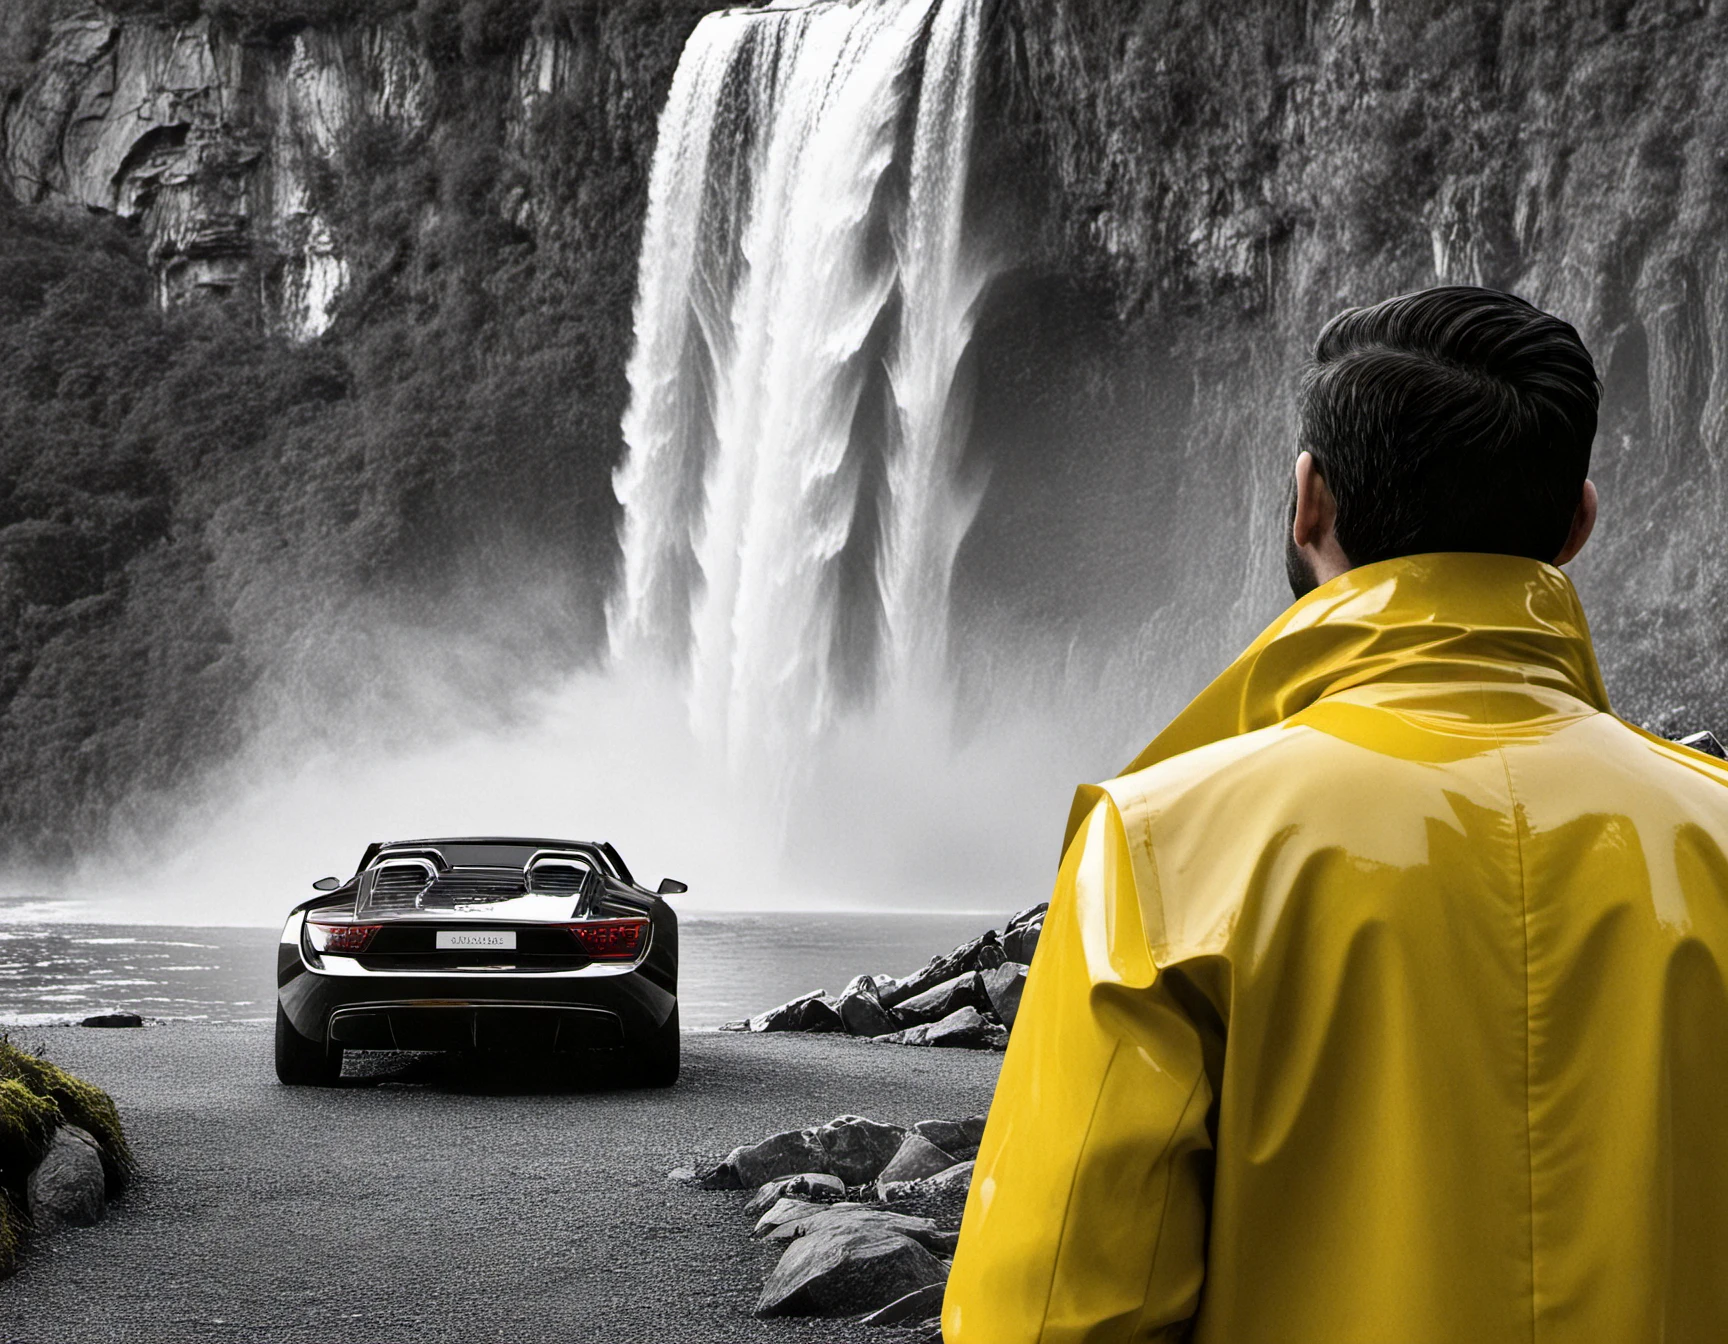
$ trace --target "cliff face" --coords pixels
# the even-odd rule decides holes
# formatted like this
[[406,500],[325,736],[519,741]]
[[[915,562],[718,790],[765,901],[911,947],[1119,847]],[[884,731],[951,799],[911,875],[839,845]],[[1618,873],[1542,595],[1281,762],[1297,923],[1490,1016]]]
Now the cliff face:
[[[638,250],[656,119],[686,35],[713,0],[133,0],[48,23],[70,0],[21,0],[0,15],[0,168],[15,204],[0,201],[0,769],[30,785],[0,792],[0,834],[14,851],[53,856],[106,825],[127,799],[182,783],[286,701],[402,716],[403,666],[459,691],[463,714],[591,653],[616,558],[614,496]],[[1320,324],[1338,308],[1444,280],[1508,286],[1578,324],[1608,384],[1597,464],[1605,519],[1577,570],[1619,708],[1663,728],[1728,727],[1728,550],[1720,545],[1728,415],[1728,97],[1728,10],[1695,0],[1394,4],[1373,0],[995,0],[989,11],[969,223],[1004,265],[977,326],[972,454],[988,486],[955,574],[956,666],[973,683],[1069,668],[1124,757],[1283,603],[1280,521],[1293,442],[1292,377]],[[8,25],[27,9],[43,20],[25,49],[8,47]]]
[[335,31],[306,30],[272,47],[248,44],[202,20],[185,27],[93,17],[63,23],[3,122],[5,184],[21,202],[82,205],[140,225],[163,305],[255,287],[274,323],[297,338],[321,334],[348,275],[318,192],[319,182],[337,169],[340,151],[358,123],[373,122],[399,132],[424,131],[428,121],[432,71],[401,22]]
[[[512,693],[594,655],[617,526],[609,476],[618,459],[637,250],[657,113],[702,0],[503,4],[480,0],[299,5],[122,0],[128,13],[86,12],[49,24],[62,0],[22,0],[0,14],[0,93],[9,88],[0,147],[8,192],[0,193],[0,768],[17,786],[0,791],[0,847],[14,857],[63,858],[119,818],[149,828],[159,802],[272,721],[336,742],[393,725],[423,732],[429,716],[509,714]],[[14,27],[33,4],[39,24]]]
[[[183,25],[98,14],[61,23],[0,124],[5,185],[22,203],[74,205],[113,215],[140,228],[163,307],[240,292],[254,296],[274,328],[300,340],[328,329],[353,272],[352,254],[378,241],[346,236],[334,215],[359,147],[383,141],[422,146],[478,111],[491,113],[490,148],[527,169],[525,181],[496,206],[515,225],[541,228],[557,205],[534,179],[539,112],[567,100],[575,81],[612,79],[620,113],[636,112],[634,96],[604,69],[609,55],[601,25],[528,30],[492,74],[482,107],[452,107],[449,75],[442,78],[412,15],[332,27],[305,26],[272,42],[204,17]],[[652,139],[638,118],[635,134]],[[642,90],[649,107],[658,91]]]
[[[1021,222],[1023,292],[1004,291],[984,360],[997,397],[1033,407],[1031,420],[996,424],[1006,448],[995,506],[986,499],[972,559],[995,558],[990,520],[1013,514],[1016,493],[1088,499],[1084,514],[1057,505],[1066,530],[1108,519],[1097,562],[1135,575],[1102,624],[1146,612],[1228,612],[1219,640],[1194,650],[1186,689],[1282,603],[1279,513],[1293,445],[1292,376],[1323,321],[1341,308],[1436,283],[1479,283],[1513,290],[1573,321],[1594,354],[1607,388],[1593,474],[1605,500],[1602,527],[1576,569],[1621,710],[1666,726],[1723,725],[1728,699],[1728,552],[1720,545],[1728,415],[1728,157],[1728,10],[1692,0],[1391,5],[1372,0],[1312,0],[1220,6],[1174,0],[1003,0],[991,68],[1006,156],[1038,163],[1044,201]],[[1021,587],[1048,610],[1098,608],[1098,584],[1080,579],[1057,602],[1047,576],[1026,572]],[[1113,463],[1084,467],[1079,490],[1061,487],[1045,464],[1082,448]],[[1149,649],[1191,646],[1186,620],[1144,637]],[[1028,335],[1038,313],[1065,313],[1044,341]],[[1001,553],[1026,554],[1020,527]],[[979,606],[1026,599],[979,592]]]

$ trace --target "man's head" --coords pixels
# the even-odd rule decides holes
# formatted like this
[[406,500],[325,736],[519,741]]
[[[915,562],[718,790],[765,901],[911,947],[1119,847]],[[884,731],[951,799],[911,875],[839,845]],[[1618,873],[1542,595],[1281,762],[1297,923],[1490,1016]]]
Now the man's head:
[[1596,497],[1587,475],[1600,391],[1592,359],[1572,326],[1511,295],[1482,288],[1449,285],[1342,312],[1325,325],[1301,392],[1299,450],[1287,556],[1291,586],[1298,596],[1348,568],[1399,556],[1438,551],[1494,552],[1564,564],[1582,547],[1594,522]]

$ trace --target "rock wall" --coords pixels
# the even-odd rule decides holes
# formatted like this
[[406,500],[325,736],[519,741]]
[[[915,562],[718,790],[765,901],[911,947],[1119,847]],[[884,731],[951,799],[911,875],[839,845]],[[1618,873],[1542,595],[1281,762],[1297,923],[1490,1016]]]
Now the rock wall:
[[[1033,411],[988,417],[1001,461],[969,555],[974,612],[1007,606],[1064,633],[1112,627],[1133,676],[1173,652],[1183,694],[1282,603],[1280,517],[1293,437],[1291,378],[1322,321],[1341,308],[1442,281],[1506,287],[1572,320],[1593,352],[1607,388],[1594,472],[1605,502],[1599,535],[1575,567],[1619,707],[1634,717],[1672,728],[1728,722],[1728,552],[1721,546],[1728,409],[1728,157],[1728,7],[1696,0],[1390,4],[1375,0],[1263,0],[1221,7],[1192,0],[1002,0],[991,66],[1002,155],[1040,165],[1041,207],[1015,216],[1027,263],[1018,289],[1001,292],[983,365],[991,395]],[[1057,554],[1055,538],[1029,549],[1026,532],[1048,515],[1081,556],[1066,578],[1021,561],[1014,592],[979,575],[1019,556]]]
[[405,132],[427,128],[431,71],[401,22],[337,31],[308,29],[273,47],[247,43],[202,19],[186,26],[130,21],[99,15],[64,22],[3,121],[4,178],[16,198],[28,203],[55,202],[104,211],[141,226],[164,306],[254,286],[274,323],[296,338],[318,335],[328,327],[348,270],[319,197],[320,181],[337,169],[339,152],[356,123],[365,118]]
[[688,33],[711,0],[328,2],[324,0],[127,0],[58,20],[77,0],[16,0],[0,10],[0,771],[0,859],[62,864],[114,829],[150,838],[193,800],[207,770],[262,741],[350,743],[446,713],[510,716],[523,693],[595,657],[617,526],[609,478],[619,455],[636,257],[659,107]]
[[[95,13],[56,24],[51,41],[0,121],[0,180],[22,203],[82,206],[136,224],[144,235],[163,307],[253,290],[272,327],[300,340],[326,332],[353,276],[353,255],[373,240],[345,236],[333,209],[358,144],[383,138],[424,145],[456,118],[450,79],[441,82],[423,30],[408,13],[380,22],[300,27],[290,35],[266,42],[244,28],[201,18],[183,24]],[[527,162],[546,147],[536,143],[536,112],[606,63],[599,28],[544,25],[515,42],[507,79],[485,91],[496,115],[498,149]],[[527,229],[546,228],[557,204],[523,186],[503,206],[509,220]],[[644,88],[643,101],[655,107],[664,90]]]

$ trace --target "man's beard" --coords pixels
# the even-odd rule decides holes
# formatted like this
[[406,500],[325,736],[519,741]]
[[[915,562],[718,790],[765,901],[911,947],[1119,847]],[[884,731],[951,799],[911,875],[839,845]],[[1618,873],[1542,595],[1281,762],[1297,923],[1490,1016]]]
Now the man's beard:
[[1293,594],[1296,599],[1302,598],[1318,586],[1318,579],[1310,560],[1295,544],[1292,525],[1287,525],[1285,533],[1286,560],[1286,575]]

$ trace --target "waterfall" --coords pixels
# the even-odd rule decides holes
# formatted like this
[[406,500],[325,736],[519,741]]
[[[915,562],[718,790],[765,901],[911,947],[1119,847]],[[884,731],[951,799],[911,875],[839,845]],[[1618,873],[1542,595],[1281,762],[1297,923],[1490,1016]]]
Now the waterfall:
[[969,419],[959,378],[985,270],[965,248],[963,213],[980,21],[978,0],[812,0],[706,16],[688,41],[661,119],[641,258],[624,459],[614,481],[623,508],[621,581],[607,612],[614,661],[661,660],[683,669],[694,729],[733,760],[793,761],[848,700],[941,675],[952,565],[977,501],[957,473]]

